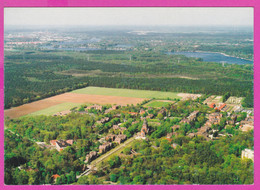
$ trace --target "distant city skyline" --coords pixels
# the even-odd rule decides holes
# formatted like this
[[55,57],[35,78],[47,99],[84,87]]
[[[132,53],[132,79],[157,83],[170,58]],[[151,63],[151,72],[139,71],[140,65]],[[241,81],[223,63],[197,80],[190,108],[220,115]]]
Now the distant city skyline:
[[42,26],[46,25],[51,26],[113,26],[127,26],[131,25],[136,26],[158,26],[162,25],[169,26],[237,26],[253,26],[253,8],[249,7],[239,7],[229,8],[225,7],[211,8],[204,7],[196,8],[175,8],[161,8],[157,7],[151,8],[109,8],[4,8],[4,24],[14,26],[23,26],[27,25]]

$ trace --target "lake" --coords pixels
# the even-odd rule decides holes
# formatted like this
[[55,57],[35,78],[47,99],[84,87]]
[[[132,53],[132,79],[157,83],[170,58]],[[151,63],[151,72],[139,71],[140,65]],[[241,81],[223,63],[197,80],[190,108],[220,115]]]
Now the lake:
[[183,55],[187,57],[190,57],[201,58],[206,62],[214,62],[223,63],[221,62],[232,64],[249,64],[254,62],[249,60],[233,57],[224,55],[220,53],[202,52],[167,52],[167,54],[172,55]]

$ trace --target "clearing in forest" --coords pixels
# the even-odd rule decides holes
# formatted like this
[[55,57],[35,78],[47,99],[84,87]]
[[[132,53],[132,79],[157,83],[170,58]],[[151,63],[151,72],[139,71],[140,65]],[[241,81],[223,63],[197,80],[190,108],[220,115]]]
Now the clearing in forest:
[[65,110],[69,110],[74,107],[78,107],[82,104],[80,103],[75,103],[65,102],[67,103],[63,103],[49,107],[45,109],[28,114],[27,116],[42,115],[52,115]]
[[179,93],[171,92],[163,92],[159,91],[143,90],[125,89],[115,88],[95,87],[87,87],[85,88],[84,88],[72,91],[73,93],[86,94],[100,95],[113,96],[127,97],[142,98],[147,98],[149,99],[153,98],[160,99],[165,99],[169,98],[172,99],[177,98],[181,99],[183,97],[180,95],[177,94]]
[[150,107],[164,107],[168,105],[169,104],[175,103],[173,102],[175,101],[160,100],[156,100],[149,102],[143,106]]
[[92,104],[113,104],[122,105],[133,104],[135,105],[142,102],[147,99],[142,98],[124,97],[113,96],[95,95],[84,94],[72,93],[66,93],[58,95],[49,98],[26,104],[6,110],[4,112],[5,116],[7,116],[11,118],[15,118],[27,115],[29,114],[36,115],[42,114],[47,115],[70,109],[74,107],[77,105],[89,103]]
[[[124,105],[131,104],[135,105],[144,101],[145,100],[153,98],[158,99],[182,99],[193,98],[201,96],[200,94],[177,93],[171,92],[167,92],[144,90],[120,89],[113,88],[93,87],[85,87],[87,88],[80,89],[70,92],[58,95],[48,98],[9,109],[4,111],[5,116],[12,118],[16,118],[30,114],[31,115],[40,115],[42,114],[47,115],[51,115],[61,111],[68,110],[76,106],[87,103],[92,104],[113,104]],[[159,101],[150,106],[158,107],[166,105],[168,103]]]

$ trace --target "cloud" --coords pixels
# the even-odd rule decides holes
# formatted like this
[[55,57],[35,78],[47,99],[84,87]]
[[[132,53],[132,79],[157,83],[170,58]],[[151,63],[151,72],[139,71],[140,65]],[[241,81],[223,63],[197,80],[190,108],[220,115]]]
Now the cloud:
[[253,8],[244,7],[246,8],[237,7],[229,8],[208,8],[204,7],[198,8],[158,8],[153,8],[4,8],[4,23],[7,25],[79,25],[85,26],[92,25],[100,26],[105,25],[116,25],[120,26],[129,25],[141,25],[145,26],[150,25],[174,25],[183,26],[206,25],[229,25],[239,26],[244,25],[249,26],[253,26]]

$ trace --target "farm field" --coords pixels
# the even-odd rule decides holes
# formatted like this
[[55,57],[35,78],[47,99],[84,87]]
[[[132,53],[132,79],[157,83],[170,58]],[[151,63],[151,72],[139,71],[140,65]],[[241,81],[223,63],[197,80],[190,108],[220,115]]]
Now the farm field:
[[168,105],[169,104],[174,103],[174,101],[159,100],[155,100],[157,101],[153,101],[149,102],[143,106],[150,107],[164,107]]
[[[113,104],[124,105],[131,104],[135,105],[144,101],[145,100],[153,98],[160,99],[180,99],[195,98],[201,96],[200,94],[177,93],[171,92],[152,91],[146,90],[114,89],[116,88],[90,87],[85,88],[81,89],[66,93],[65,93],[48,98],[16,107],[4,111],[5,116],[7,116],[11,118],[15,118],[27,115],[51,115],[61,111],[67,110],[79,105],[87,103],[94,104]],[[163,100],[157,100],[152,102],[148,103],[149,106],[154,107],[162,107],[173,101]]]
[[[94,104],[114,104],[123,105],[132,104],[137,105],[135,104],[140,103],[146,99],[142,98],[124,97],[113,96],[95,95],[72,93],[66,93],[48,98],[34,102],[26,104],[6,110],[4,112],[5,116],[7,116],[11,118],[15,118],[23,116],[30,114],[36,115],[43,114],[47,114],[47,115],[56,113],[57,112],[67,110],[78,105],[87,103]],[[53,111],[51,110],[54,109]]]
[[169,98],[172,99],[177,98],[181,99],[183,97],[177,94],[179,93],[171,92],[152,91],[150,90],[143,90],[123,89],[112,88],[98,87],[87,87],[85,88],[84,88],[72,91],[72,93],[87,94],[103,95],[112,96],[130,97],[141,98],[146,98],[150,99],[152,98],[161,99],[165,99]]
[[26,104],[16,107],[9,109],[4,111],[4,115],[5,117],[16,118],[26,115],[51,107],[59,104],[63,102],[51,101],[50,98],[46,98],[48,99],[45,99],[30,103]]
[[27,115],[25,116],[45,115],[52,115],[58,112],[65,111],[63,110],[68,110],[74,107],[77,107],[81,105],[81,103],[77,103],[65,102],[67,103],[62,103],[54,106],[48,107],[50,108],[43,109],[39,111],[34,112]]

